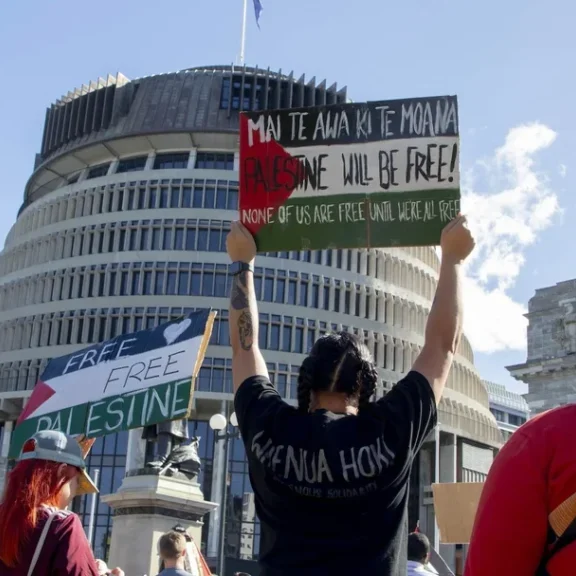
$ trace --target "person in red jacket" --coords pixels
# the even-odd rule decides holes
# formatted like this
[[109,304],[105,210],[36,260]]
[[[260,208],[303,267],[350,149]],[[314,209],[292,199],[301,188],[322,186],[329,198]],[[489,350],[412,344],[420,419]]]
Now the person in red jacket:
[[568,405],[542,414],[530,420],[513,434],[495,459],[485,483],[476,516],[466,564],[465,576],[507,575],[520,576],[563,576],[576,573],[576,444],[575,440],[576,405]]
[[[99,576],[99,570],[79,517],[66,509],[75,495],[97,492],[97,488],[86,473],[86,467],[80,446],[76,440],[60,432],[45,430],[37,433],[24,444],[18,463],[9,475],[0,506],[0,576]],[[109,572],[116,576],[125,576],[119,568]]]

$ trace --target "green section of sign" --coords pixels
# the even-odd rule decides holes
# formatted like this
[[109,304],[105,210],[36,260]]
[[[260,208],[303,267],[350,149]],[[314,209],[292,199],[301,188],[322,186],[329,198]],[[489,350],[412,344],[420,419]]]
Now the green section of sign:
[[25,441],[38,431],[47,429],[62,431],[72,435],[84,435],[88,437],[94,437],[182,418],[188,416],[192,387],[190,378],[140,390],[123,395],[112,396],[97,402],[87,403],[37,417],[25,420],[15,428],[10,449],[9,458],[17,458]]
[[394,193],[386,192],[367,195],[354,194],[333,196],[290,199],[273,214],[272,219],[258,231],[256,238],[259,252],[324,249],[331,248],[354,248],[439,245],[441,232],[448,222],[455,218],[460,210],[460,191],[455,189]]

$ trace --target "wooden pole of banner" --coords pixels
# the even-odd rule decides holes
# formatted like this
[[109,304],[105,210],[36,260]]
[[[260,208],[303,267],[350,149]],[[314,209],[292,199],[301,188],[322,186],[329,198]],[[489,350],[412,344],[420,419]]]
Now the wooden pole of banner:
[[247,20],[248,0],[243,0],[243,14],[242,23],[241,42],[241,46],[239,60],[240,65],[243,66],[245,62],[245,52],[246,34]]

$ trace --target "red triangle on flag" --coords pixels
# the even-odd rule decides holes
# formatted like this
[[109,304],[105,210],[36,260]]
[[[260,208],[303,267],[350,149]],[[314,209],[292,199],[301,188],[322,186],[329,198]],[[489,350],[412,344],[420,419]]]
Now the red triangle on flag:
[[36,384],[30,397],[18,419],[17,424],[19,424],[26,419],[40,406],[55,394],[54,390],[44,382],[39,380]]
[[248,123],[249,117],[245,114],[240,114],[240,121],[240,220],[248,228],[252,234],[256,234],[267,222],[265,214],[273,215],[279,207],[285,203],[294,191],[305,179],[305,166],[302,160],[294,157],[289,153],[276,140],[262,141],[258,129],[252,132],[253,144],[249,145],[249,130]]

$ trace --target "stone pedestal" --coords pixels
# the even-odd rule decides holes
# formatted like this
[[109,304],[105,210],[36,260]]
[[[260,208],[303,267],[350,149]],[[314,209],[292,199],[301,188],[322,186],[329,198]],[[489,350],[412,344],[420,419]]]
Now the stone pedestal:
[[196,543],[200,546],[203,516],[216,508],[217,504],[206,501],[198,484],[185,479],[142,473],[126,477],[117,493],[101,496],[101,500],[109,505],[114,511],[113,525],[108,565],[112,568],[118,566],[131,576],[155,576],[159,570],[159,560],[157,552],[157,543],[162,534],[179,524],[185,527]]

